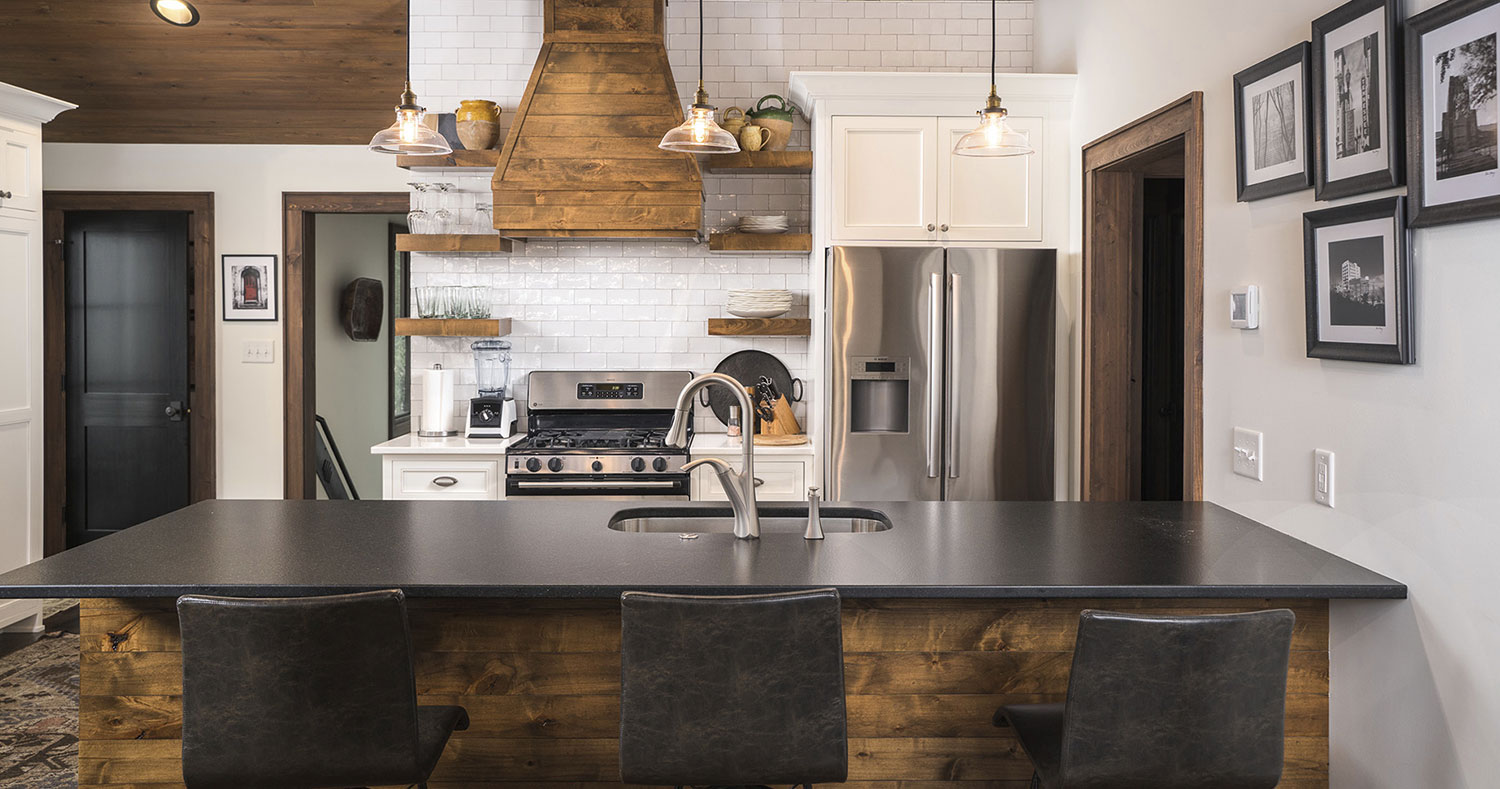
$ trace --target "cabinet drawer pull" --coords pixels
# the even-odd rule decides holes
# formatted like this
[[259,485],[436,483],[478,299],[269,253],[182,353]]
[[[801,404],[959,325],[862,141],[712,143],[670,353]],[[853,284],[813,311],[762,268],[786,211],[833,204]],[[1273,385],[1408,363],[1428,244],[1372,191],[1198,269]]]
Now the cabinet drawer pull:
[[932,223],[928,223],[926,226],[926,230],[929,232],[933,232],[936,228],[936,225]]
[[434,484],[441,487],[449,487],[457,484],[458,480],[451,476],[440,476],[433,479]]
[[949,232],[949,225],[945,223],[945,224],[940,225],[940,231],[945,232]]
[[0,199],[11,199],[13,196],[12,192],[8,191],[0,191]]

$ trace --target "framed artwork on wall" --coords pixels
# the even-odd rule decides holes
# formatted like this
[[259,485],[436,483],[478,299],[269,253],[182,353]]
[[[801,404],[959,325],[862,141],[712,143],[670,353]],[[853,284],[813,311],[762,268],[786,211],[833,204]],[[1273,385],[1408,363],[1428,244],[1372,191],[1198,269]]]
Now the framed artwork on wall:
[[1410,365],[1414,360],[1410,311],[1410,270],[1409,241],[1403,197],[1393,197],[1306,213],[1304,219],[1307,357]]
[[1400,186],[1405,173],[1404,73],[1402,62],[1400,0],[1352,0],[1313,22],[1311,48],[1312,96],[1317,200],[1329,200]]
[[1238,200],[1242,202],[1298,191],[1312,186],[1312,156],[1309,89],[1310,81],[1309,42],[1303,42],[1234,75],[1234,90]]
[[221,276],[223,299],[223,321],[274,321],[278,319],[278,285],[276,267],[277,255],[221,255]]
[[1500,216],[1500,149],[1497,145],[1497,73],[1496,42],[1500,35],[1500,0],[1450,0],[1408,20],[1406,51],[1411,226],[1426,226]]

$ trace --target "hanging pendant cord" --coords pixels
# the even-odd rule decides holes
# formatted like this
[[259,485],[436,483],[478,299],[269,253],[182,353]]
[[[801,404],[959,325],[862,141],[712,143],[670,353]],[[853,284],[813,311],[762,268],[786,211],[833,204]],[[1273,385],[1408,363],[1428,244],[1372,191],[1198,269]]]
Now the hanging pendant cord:
[[997,39],[997,27],[996,18],[997,8],[996,4],[997,0],[992,0],[992,47],[991,70],[991,81],[993,86],[996,80],[996,61]]
[[704,75],[704,0],[700,0],[699,5],[699,19],[700,23],[699,30],[699,55],[700,77],[700,89],[702,86],[702,82]]

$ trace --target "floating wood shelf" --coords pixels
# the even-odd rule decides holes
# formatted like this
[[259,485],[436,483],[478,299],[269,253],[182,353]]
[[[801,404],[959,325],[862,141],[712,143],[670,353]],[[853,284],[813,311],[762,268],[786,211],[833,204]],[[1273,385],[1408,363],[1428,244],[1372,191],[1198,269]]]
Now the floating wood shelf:
[[499,150],[460,150],[444,155],[397,155],[397,166],[406,169],[488,168],[492,170],[497,166]]
[[709,318],[708,323],[708,334],[718,336],[811,336],[811,318]]
[[710,155],[706,161],[707,172],[722,174],[804,174],[811,173],[813,165],[813,151],[743,151],[733,154]]
[[454,252],[483,253],[509,253],[513,246],[511,240],[498,235],[400,234],[399,234],[395,237],[397,251],[412,252]]
[[730,232],[728,233],[711,233],[709,247],[711,252],[763,252],[786,253],[807,253],[811,251],[812,245],[811,233],[761,234]]
[[510,334],[512,325],[512,318],[468,319],[446,319],[396,318],[394,324],[396,336],[486,337],[506,336]]

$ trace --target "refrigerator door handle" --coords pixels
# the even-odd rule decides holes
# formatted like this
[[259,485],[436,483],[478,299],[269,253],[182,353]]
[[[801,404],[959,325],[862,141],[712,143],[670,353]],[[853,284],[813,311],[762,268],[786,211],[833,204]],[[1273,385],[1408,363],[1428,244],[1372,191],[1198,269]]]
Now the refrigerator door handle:
[[[945,369],[950,374],[959,369],[960,333],[961,322],[959,308],[960,302],[961,276],[951,272],[947,316],[947,335]],[[960,477],[959,444],[961,434],[960,417],[959,387],[956,380],[949,385],[949,398],[945,408],[947,415],[947,472],[951,480]]]
[[939,444],[941,430],[940,409],[943,376],[940,366],[942,362],[942,305],[940,294],[942,287],[941,274],[932,273],[929,285],[928,355],[929,359],[926,425],[926,462],[928,479],[940,477],[939,458],[940,453]]

